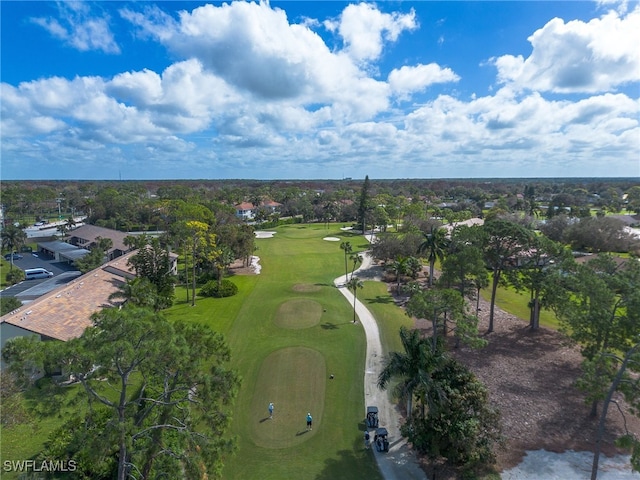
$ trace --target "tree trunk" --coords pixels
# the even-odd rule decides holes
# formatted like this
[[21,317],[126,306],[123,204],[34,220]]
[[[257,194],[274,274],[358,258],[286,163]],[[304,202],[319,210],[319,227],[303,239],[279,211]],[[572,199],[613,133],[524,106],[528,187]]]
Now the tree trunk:
[[531,323],[531,330],[539,330],[540,314],[540,301],[537,295],[532,300]]
[[626,370],[628,362],[632,356],[640,346],[640,344],[637,344],[627,352],[621,365],[611,385],[603,402],[603,407],[598,426],[595,445],[591,476],[591,480],[596,480],[598,471],[599,459],[601,448],[602,437],[604,436],[605,424],[608,407],[614,393],[618,387]]
[[184,270],[185,276],[185,280],[186,300],[188,304],[189,302],[189,289],[188,268],[188,256],[186,246],[184,250],[185,266],[185,272]]
[[119,455],[118,456],[118,480],[126,480],[128,476],[128,456],[126,434],[125,430],[126,426],[126,422],[125,411],[127,403],[127,384],[129,376],[125,373],[121,378],[121,389],[119,403],[117,408],[118,416]]
[[490,306],[489,325],[487,333],[493,332],[494,328],[494,316],[496,296],[500,273],[499,270],[495,270],[493,274],[492,290]]
[[357,298],[355,288],[354,290],[354,295],[353,312],[353,323],[356,323],[356,300]]
[[429,262],[429,280],[428,284],[430,288],[431,287],[433,286],[433,282],[434,270],[435,261],[434,260]]
[[434,309],[432,320],[432,352],[436,353],[437,349],[437,311],[438,310]]
[[348,275],[348,270],[347,257],[347,253],[345,249],[345,255],[344,259],[345,263],[345,283],[349,280]]
[[196,286],[196,266],[195,255],[193,255],[192,279],[192,301],[191,306],[195,306],[195,300],[196,292],[195,294]]

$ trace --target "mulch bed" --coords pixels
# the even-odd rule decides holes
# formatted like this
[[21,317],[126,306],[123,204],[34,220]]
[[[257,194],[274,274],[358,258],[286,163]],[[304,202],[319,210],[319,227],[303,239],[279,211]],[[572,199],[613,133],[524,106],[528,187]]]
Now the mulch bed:
[[[476,350],[464,346],[453,351],[454,356],[470,368],[487,387],[490,393],[490,401],[500,409],[503,434],[506,440],[506,447],[498,453],[498,468],[502,470],[514,467],[520,463],[527,450],[545,450],[554,452],[575,451],[593,451],[598,419],[590,417],[590,406],[585,403],[584,394],[575,387],[575,382],[579,375],[582,357],[577,347],[566,342],[562,334],[550,329],[542,328],[532,332],[526,322],[495,307],[494,331],[485,337],[489,342],[487,347]],[[605,455],[625,453],[614,446],[615,439],[627,431],[640,433],[640,418],[632,415],[619,395],[617,400],[621,410],[614,404],[609,407],[602,451]],[[488,330],[489,302],[480,300],[480,333]],[[415,326],[428,334],[430,323],[418,319]]]

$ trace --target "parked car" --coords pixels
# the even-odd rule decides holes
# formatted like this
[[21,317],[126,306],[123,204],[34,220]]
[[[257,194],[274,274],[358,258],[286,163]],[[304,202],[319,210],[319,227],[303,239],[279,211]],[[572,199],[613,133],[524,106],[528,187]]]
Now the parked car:
[[35,279],[50,278],[54,276],[53,272],[48,271],[44,268],[35,268],[31,269],[27,269],[24,271],[26,280]]
[[23,258],[23,255],[20,254],[16,252],[12,253],[14,254],[9,253],[4,255],[5,260],[10,261],[13,256],[13,260],[19,260]]

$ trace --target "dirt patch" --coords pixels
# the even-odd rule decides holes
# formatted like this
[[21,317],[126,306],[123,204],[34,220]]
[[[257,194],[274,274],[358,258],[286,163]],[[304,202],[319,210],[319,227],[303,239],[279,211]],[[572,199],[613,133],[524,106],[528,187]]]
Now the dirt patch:
[[295,284],[292,288],[293,292],[304,293],[317,292],[321,290],[321,288],[319,285],[307,284]]
[[238,259],[233,262],[228,268],[228,270],[231,275],[256,275],[257,273],[255,267],[250,264],[245,264],[244,260]]
[[[542,328],[535,332],[530,330],[526,322],[497,308],[494,319],[494,332],[485,336],[490,343],[486,348],[475,350],[464,347],[453,352],[456,357],[470,368],[489,389],[491,402],[500,409],[503,432],[506,439],[506,448],[498,453],[498,466],[500,470],[511,468],[520,463],[526,451],[544,449],[551,452],[578,451],[593,451],[597,419],[589,417],[590,407],[584,403],[584,394],[575,387],[575,381],[580,373],[581,354],[576,347],[565,342],[563,336],[554,330]],[[618,396],[619,403],[626,417],[626,430],[624,416],[615,406],[609,409],[602,452],[606,455],[625,453],[615,447],[614,440],[628,431],[640,432],[640,418],[630,414],[628,409]],[[488,328],[489,303],[481,299],[480,306],[480,331],[485,333]],[[427,321],[416,321],[416,327],[428,333],[430,326]]]

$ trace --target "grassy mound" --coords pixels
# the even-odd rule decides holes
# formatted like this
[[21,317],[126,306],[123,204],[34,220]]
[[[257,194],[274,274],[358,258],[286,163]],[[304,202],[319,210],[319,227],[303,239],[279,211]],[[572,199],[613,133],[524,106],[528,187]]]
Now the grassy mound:
[[307,299],[292,299],[281,304],[277,310],[274,321],[275,325],[284,328],[297,329],[308,328],[318,324],[322,315],[323,309],[321,304],[313,300]]

